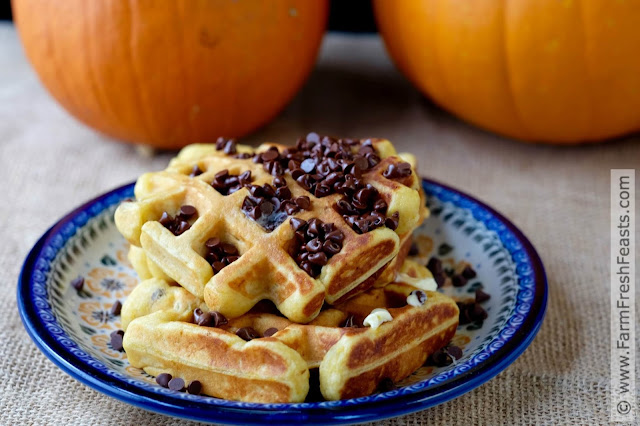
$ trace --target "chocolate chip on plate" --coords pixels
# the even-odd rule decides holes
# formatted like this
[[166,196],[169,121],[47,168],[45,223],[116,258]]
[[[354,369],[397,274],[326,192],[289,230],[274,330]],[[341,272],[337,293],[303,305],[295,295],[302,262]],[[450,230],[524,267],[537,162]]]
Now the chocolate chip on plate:
[[485,301],[490,299],[491,296],[483,291],[483,290],[478,288],[475,292],[475,299],[476,303],[481,303]]
[[111,346],[113,350],[122,352],[124,350],[123,345],[123,343],[124,331],[120,330],[116,330],[110,334],[110,340]]
[[161,386],[167,388],[169,383],[172,379],[172,375],[167,373],[160,373],[156,378],[156,383],[157,383]]
[[70,282],[70,285],[76,289],[78,291],[82,290],[82,289],[84,285],[84,277],[80,276],[78,276]]
[[446,352],[451,356],[456,359],[456,360],[461,358],[463,354],[462,349],[457,346],[451,345],[447,347],[446,348]]
[[200,381],[196,380],[194,380],[188,385],[187,390],[188,394],[198,395],[201,393],[202,389],[202,385]]
[[118,300],[116,300],[112,306],[110,310],[110,314],[114,316],[120,315],[122,307],[122,303]]
[[185,383],[183,379],[178,377],[173,377],[168,383],[168,388],[175,391],[181,391],[184,389]]

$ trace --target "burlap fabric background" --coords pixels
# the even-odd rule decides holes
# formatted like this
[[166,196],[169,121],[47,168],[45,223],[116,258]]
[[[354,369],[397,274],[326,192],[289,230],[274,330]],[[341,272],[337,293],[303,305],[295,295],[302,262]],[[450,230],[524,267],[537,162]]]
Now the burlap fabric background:
[[[598,424],[608,422],[609,350],[608,256],[609,238],[609,174],[611,168],[640,168],[640,138],[634,137],[609,143],[571,148],[530,145],[510,141],[468,126],[426,102],[391,65],[378,37],[330,35],[326,38],[316,70],[306,86],[277,120],[248,139],[253,143],[265,140],[290,141],[310,130],[339,135],[385,137],[418,155],[423,173],[478,196],[513,220],[534,243],[546,264],[550,288],[550,301],[545,322],[535,341],[517,361],[491,381],[457,399],[422,412],[392,420],[386,424],[519,424],[523,423]],[[135,408],[91,390],[60,371],[38,351],[23,329],[16,306],[15,289],[20,268],[29,249],[47,228],[69,210],[100,193],[135,179],[141,172],[163,168],[171,155],[166,153],[150,159],[139,155],[135,149],[97,134],[70,118],[43,90],[24,58],[12,25],[0,25],[0,307],[0,424],[176,424],[180,421]]]

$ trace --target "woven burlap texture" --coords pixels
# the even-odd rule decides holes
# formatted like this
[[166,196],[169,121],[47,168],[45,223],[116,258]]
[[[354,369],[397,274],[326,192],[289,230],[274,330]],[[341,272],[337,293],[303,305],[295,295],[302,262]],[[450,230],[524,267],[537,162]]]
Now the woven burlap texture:
[[[548,271],[550,294],[547,316],[538,336],[520,358],[489,382],[455,400],[424,411],[385,422],[390,425],[448,424],[601,424],[608,421],[609,354],[608,250],[609,244],[609,169],[640,167],[640,141],[638,136],[603,144],[571,148],[522,144],[470,127],[430,104],[396,71],[386,55],[381,41],[375,36],[328,35],[325,39],[317,67],[306,86],[275,121],[243,142],[251,143],[269,140],[288,142],[311,130],[337,135],[385,137],[395,142],[400,149],[415,152],[420,162],[422,173],[478,196],[514,221],[535,244]],[[37,238],[66,212],[98,194],[136,178],[141,172],[163,168],[173,153],[164,153],[151,157],[140,155],[133,147],[110,140],[75,121],[48,96],[27,63],[12,25],[0,24],[0,187],[2,192],[0,266],[0,424],[181,424],[179,420],[147,412],[103,395],[75,381],[52,364],[29,339],[20,320],[16,304],[16,285],[22,262]]]

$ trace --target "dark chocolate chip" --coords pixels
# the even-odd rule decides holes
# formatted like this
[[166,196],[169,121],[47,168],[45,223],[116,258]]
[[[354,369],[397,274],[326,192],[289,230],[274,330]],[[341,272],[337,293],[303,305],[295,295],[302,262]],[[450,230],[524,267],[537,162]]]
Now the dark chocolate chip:
[[446,348],[447,353],[451,356],[456,359],[456,360],[461,358],[463,354],[462,349],[457,346],[451,345]]
[[120,315],[122,307],[122,303],[118,300],[116,300],[112,306],[110,310],[110,314],[114,316],[116,316]]
[[279,176],[275,176],[273,180],[273,185],[276,187],[281,187],[286,186],[286,180],[283,178]]
[[416,243],[414,242],[413,241],[408,252],[408,255],[411,256],[415,256],[419,254],[419,249]]
[[111,346],[113,350],[122,352],[124,350],[123,345],[123,339],[124,333],[122,330],[118,330],[113,332],[110,334],[110,340]]
[[300,168],[306,173],[310,173],[315,169],[316,165],[315,161],[311,158],[307,158],[300,164]]
[[336,254],[341,251],[341,246],[335,242],[334,242],[330,240],[326,240],[323,244],[322,248],[323,250],[327,255],[328,256],[332,256]]
[[212,322],[212,316],[209,312],[205,312],[200,309],[201,308],[195,308],[193,314],[195,323],[200,326],[210,326]]
[[210,249],[213,249],[218,247],[221,243],[220,239],[216,237],[214,237],[209,239],[205,242],[205,246]]
[[437,274],[441,274],[443,271],[442,263],[439,259],[435,257],[431,257],[428,262],[426,266],[434,276]]
[[277,328],[271,327],[272,328],[268,328],[263,334],[263,337],[270,337],[275,334],[275,333],[279,331]]
[[385,221],[385,226],[390,229],[392,230],[396,230],[398,226],[399,222],[399,212],[395,212],[392,216],[387,218]]
[[269,162],[274,160],[278,158],[280,153],[276,150],[274,149],[270,149],[261,154],[262,160],[265,162]]
[[173,376],[167,373],[160,373],[156,378],[156,383],[157,383],[161,386],[167,388],[169,383]]
[[322,250],[323,244],[318,238],[315,238],[306,243],[306,248],[309,252],[314,253],[318,252]]
[[260,337],[258,333],[251,327],[244,327],[237,330],[236,335],[242,338],[243,340],[248,341],[255,339]]
[[340,230],[336,230],[326,234],[325,238],[334,242],[340,245],[341,246],[344,240],[344,233]]
[[197,210],[194,206],[188,205],[183,205],[180,209],[180,216],[184,219],[188,219],[197,214]]
[[228,324],[228,320],[227,319],[224,315],[217,311],[211,311],[210,313],[212,318],[211,322],[211,326],[216,327],[220,327],[220,326]]
[[195,164],[192,169],[189,175],[190,177],[194,177],[198,176],[204,172],[199,168],[200,167],[196,164]]
[[475,292],[475,302],[477,303],[481,303],[490,299],[491,296],[483,291],[483,290],[478,288]]
[[181,391],[184,389],[185,383],[183,379],[181,378],[175,377],[170,380],[168,384],[168,388],[175,391]]
[[304,210],[308,210],[309,209],[311,204],[310,200],[308,196],[299,196],[294,200],[297,205],[302,209]]
[[328,258],[326,254],[323,252],[317,252],[319,253],[314,253],[309,255],[308,260],[312,263],[320,266],[324,266],[328,262]]
[[84,278],[85,277],[79,276],[75,278],[70,282],[70,285],[78,291],[82,290],[85,281]]
[[226,266],[224,263],[217,261],[218,262],[213,262],[212,267],[215,272],[216,273],[217,273]]
[[474,304],[472,310],[470,310],[470,316],[474,321],[478,321],[486,319],[488,315],[484,308],[478,304]]
[[202,385],[200,381],[196,380],[190,383],[187,388],[187,391],[189,394],[198,395],[201,393],[202,389]]
[[190,225],[188,222],[184,221],[180,221],[177,230],[173,233],[177,236],[182,234],[188,230],[190,229]]
[[431,355],[428,360],[429,363],[438,367],[442,367],[450,365],[453,361],[452,357],[442,348]]
[[462,276],[467,279],[472,279],[476,277],[477,275],[475,271],[471,267],[467,265],[463,270],[461,273]]
[[381,198],[374,203],[373,208],[374,211],[382,213],[386,213],[387,208],[388,206],[385,200]]
[[453,286],[457,287],[461,287],[467,284],[467,280],[464,276],[457,274],[456,274],[452,276],[452,282]]
[[235,154],[236,154],[236,144],[235,140],[231,139],[225,144],[223,152],[228,155]]

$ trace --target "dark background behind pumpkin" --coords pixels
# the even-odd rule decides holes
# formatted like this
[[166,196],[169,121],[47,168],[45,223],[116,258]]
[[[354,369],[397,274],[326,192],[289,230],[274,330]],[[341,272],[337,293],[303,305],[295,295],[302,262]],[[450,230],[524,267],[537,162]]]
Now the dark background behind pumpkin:
[[[331,5],[329,21],[329,31],[356,32],[376,32],[376,27],[374,19],[370,0],[331,0]],[[0,0],[0,20],[12,20],[11,5],[10,0]]]

